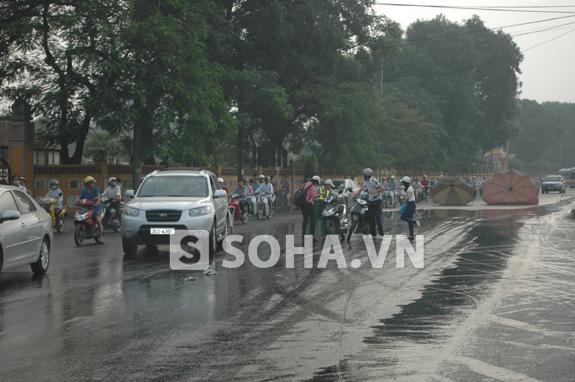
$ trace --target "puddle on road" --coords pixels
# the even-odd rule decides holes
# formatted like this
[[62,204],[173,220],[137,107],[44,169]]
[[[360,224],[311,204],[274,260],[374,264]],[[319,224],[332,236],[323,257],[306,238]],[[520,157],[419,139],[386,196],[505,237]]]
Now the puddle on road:
[[381,325],[373,326],[373,336],[364,338],[367,348],[351,358],[345,359],[338,364],[317,372],[311,381],[318,382],[338,380],[380,380],[384,377],[388,380],[411,374],[416,366],[403,366],[408,358],[411,363],[418,358],[418,350],[420,346],[439,346],[449,340],[453,334],[453,326],[464,319],[476,308],[479,301],[490,293],[490,288],[500,279],[514,248],[517,233],[528,219],[553,212],[553,208],[535,207],[523,209],[470,211],[466,210],[443,210],[419,211],[423,218],[443,219],[464,218],[478,218],[478,224],[467,233],[467,243],[458,256],[453,266],[445,269],[438,274],[436,279],[424,287],[420,298],[403,307],[399,313],[381,321]]

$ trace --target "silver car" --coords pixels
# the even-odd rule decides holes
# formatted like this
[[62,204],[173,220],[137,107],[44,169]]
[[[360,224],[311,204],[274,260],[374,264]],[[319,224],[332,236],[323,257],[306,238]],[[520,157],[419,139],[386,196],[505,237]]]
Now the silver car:
[[176,230],[204,230],[210,232],[210,257],[215,252],[218,242],[222,241],[228,235],[228,200],[226,191],[221,189],[216,177],[212,172],[203,169],[183,168],[168,168],[156,171],[146,177],[136,192],[132,190],[126,191],[126,196],[133,199],[124,206],[122,221],[122,244],[124,253],[130,255],[135,254],[139,245],[157,245],[170,243],[170,235],[174,235]]
[[0,185],[0,270],[5,270],[23,265],[30,264],[33,272],[37,274],[45,274],[49,266],[50,256],[53,240],[52,221],[50,215],[18,187]]

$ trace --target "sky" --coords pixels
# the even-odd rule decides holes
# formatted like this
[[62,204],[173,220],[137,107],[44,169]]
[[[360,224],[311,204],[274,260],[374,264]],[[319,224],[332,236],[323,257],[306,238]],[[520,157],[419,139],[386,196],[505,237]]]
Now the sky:
[[[514,7],[529,6],[568,6],[572,8],[542,8],[530,10],[556,12],[565,11],[573,13],[538,13],[448,9],[379,5],[373,5],[377,14],[382,14],[399,23],[404,30],[413,22],[419,19],[428,20],[439,14],[444,14],[449,20],[460,22],[470,18],[475,14],[479,15],[488,28],[492,28],[565,16],[574,16],[568,18],[502,29],[507,33],[514,34],[539,30],[557,26],[557,29],[519,36],[513,39],[522,51],[538,44],[545,43],[524,53],[524,59],[520,67],[522,72],[520,79],[522,85],[520,97],[535,100],[539,102],[554,101],[575,103],[575,0],[557,0],[394,0],[376,0],[377,3],[432,5],[468,7],[510,6]],[[569,31],[565,36],[557,37]],[[546,42],[556,37],[554,41]]]

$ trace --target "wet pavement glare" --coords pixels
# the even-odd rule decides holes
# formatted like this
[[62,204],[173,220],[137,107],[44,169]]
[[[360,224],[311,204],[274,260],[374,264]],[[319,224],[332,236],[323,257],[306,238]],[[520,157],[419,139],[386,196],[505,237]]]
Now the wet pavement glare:
[[[420,210],[422,228],[415,233],[425,235],[425,268],[416,270],[406,255],[405,268],[397,268],[394,239],[382,269],[372,269],[361,235],[354,235],[349,243],[341,242],[348,267],[340,270],[332,260],[325,269],[317,269],[322,244],[314,246],[314,268],[305,268],[297,255],[294,269],[285,268],[285,235],[296,235],[296,245],[301,245],[301,214],[276,215],[270,220],[250,220],[247,225],[236,224],[236,233],[246,237],[237,247],[247,254],[245,265],[235,269],[222,268],[222,260],[234,258],[220,250],[216,259],[217,275],[206,276],[200,271],[171,271],[167,247],[141,247],[136,256],[123,256],[118,233],[105,236],[105,246],[75,247],[70,229],[55,237],[50,268],[46,277],[33,276],[27,267],[4,271],[0,277],[0,381],[126,380],[136,381],[575,381],[575,249],[575,220],[569,218],[569,200],[551,205],[518,209],[464,210]],[[275,236],[280,243],[282,255],[275,266],[264,269],[253,266],[247,258],[248,242],[261,233]],[[395,212],[384,212],[386,235],[407,234],[407,228]],[[260,259],[270,258],[269,247],[260,246]],[[352,259],[361,259],[362,267],[355,269],[349,266]]]

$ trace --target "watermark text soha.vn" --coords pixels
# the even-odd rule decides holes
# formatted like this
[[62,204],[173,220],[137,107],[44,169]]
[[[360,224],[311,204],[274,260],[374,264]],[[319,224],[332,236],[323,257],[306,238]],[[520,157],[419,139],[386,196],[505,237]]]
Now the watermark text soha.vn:
[[[285,268],[295,268],[296,257],[303,258],[303,268],[314,268],[313,256],[314,248],[313,237],[309,235],[305,236],[302,245],[296,245],[296,237],[292,235],[285,235],[285,247],[283,251],[278,240],[272,235],[258,235],[249,241],[247,254],[238,247],[246,238],[242,235],[230,235],[223,240],[223,250],[234,258],[233,260],[223,259],[222,268],[237,268],[244,265],[247,259],[255,266],[259,268],[269,268],[275,266],[280,260],[281,256],[285,255]],[[392,242],[395,241],[395,259],[397,268],[404,268],[406,254],[415,268],[424,268],[424,235],[419,235],[411,242],[405,235],[385,236],[380,240],[375,240],[367,234],[363,239],[369,261],[366,265],[376,268],[382,268],[387,258]],[[170,238],[170,267],[174,270],[204,270],[209,264],[209,250],[210,242],[209,231],[177,231]],[[361,260],[356,258],[347,263],[338,235],[328,235],[323,243],[322,248],[316,268],[326,268],[331,261],[339,268],[359,268],[363,266]]]

